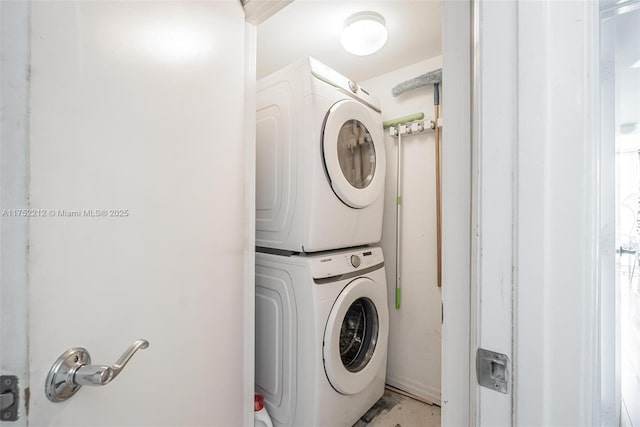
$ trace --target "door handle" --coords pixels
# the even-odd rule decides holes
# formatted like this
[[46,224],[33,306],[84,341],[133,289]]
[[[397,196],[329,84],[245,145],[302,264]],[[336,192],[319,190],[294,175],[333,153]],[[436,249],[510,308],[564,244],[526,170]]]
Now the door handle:
[[86,349],[78,347],[70,348],[58,358],[49,371],[45,385],[45,393],[50,401],[55,402],[65,401],[74,395],[83,385],[96,386],[102,386],[108,384],[119,375],[132,357],[140,349],[146,349],[149,345],[149,341],[142,339],[137,339],[112,366],[102,365],[91,365],[91,358],[89,353]]

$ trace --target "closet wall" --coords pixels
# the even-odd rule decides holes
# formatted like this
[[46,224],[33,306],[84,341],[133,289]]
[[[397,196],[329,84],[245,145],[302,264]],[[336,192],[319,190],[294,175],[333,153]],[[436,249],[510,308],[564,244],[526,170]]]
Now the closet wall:
[[[421,134],[403,137],[402,143],[403,149],[403,205],[402,258],[400,267],[402,274],[402,296],[400,309],[396,310],[394,303],[395,299],[396,208],[397,138],[389,136],[388,129],[384,129],[387,161],[384,220],[381,244],[384,252],[387,277],[390,318],[390,327],[387,383],[440,405],[441,375],[441,293],[436,282],[436,230],[434,133],[429,131]],[[394,98],[391,93],[391,88],[404,81],[442,67],[442,57],[438,56],[359,83],[367,90],[379,98],[381,102],[383,121],[423,111],[427,120],[433,119],[433,87],[429,86],[416,89]],[[446,102],[446,88],[442,88],[441,95],[442,102]]]

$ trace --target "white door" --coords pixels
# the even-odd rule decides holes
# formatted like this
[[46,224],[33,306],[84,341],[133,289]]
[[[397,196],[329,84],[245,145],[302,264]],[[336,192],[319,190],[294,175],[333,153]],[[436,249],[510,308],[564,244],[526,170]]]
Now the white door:
[[[245,36],[244,15],[240,2],[231,0],[210,2],[33,2],[23,28],[30,28],[30,95],[28,187],[30,214],[28,236],[29,425],[136,426],[242,425],[253,415],[244,384],[251,381],[246,370],[243,273],[246,225],[245,195],[244,98]],[[71,347],[86,347],[94,364],[111,365],[138,337],[148,340],[151,346],[136,353],[121,374],[106,386],[84,386],[66,402],[54,403],[46,399],[44,387],[48,371],[60,354]],[[10,225],[10,218],[3,218],[3,227]]]

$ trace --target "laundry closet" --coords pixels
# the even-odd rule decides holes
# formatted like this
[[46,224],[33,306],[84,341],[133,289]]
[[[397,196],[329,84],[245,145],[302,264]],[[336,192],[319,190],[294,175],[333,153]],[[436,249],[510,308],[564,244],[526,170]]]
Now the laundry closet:
[[[296,0],[257,26],[256,167],[256,323],[255,386],[276,426],[352,426],[383,397],[386,390],[439,406],[441,402],[441,285],[439,275],[439,184],[438,143],[444,121],[439,116],[439,104],[446,101],[446,88],[442,86],[440,2],[424,1],[352,1],[340,2]],[[351,40],[350,32],[365,38]]]

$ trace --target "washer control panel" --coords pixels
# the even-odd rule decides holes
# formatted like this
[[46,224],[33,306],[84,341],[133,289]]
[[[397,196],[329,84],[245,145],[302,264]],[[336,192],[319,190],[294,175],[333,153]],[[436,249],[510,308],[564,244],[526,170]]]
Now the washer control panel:
[[378,247],[369,247],[356,250],[351,249],[343,251],[323,253],[310,257],[312,277],[316,279],[337,276],[367,269],[370,267],[383,263],[384,259],[382,249]]

